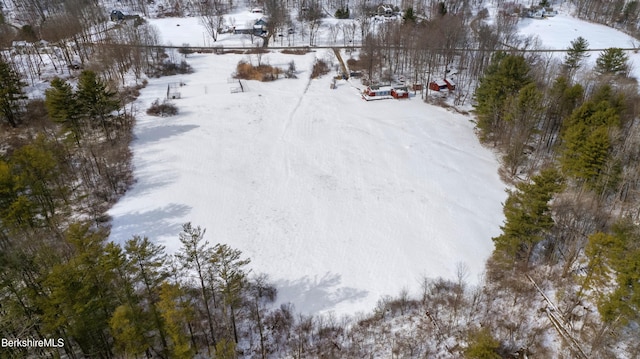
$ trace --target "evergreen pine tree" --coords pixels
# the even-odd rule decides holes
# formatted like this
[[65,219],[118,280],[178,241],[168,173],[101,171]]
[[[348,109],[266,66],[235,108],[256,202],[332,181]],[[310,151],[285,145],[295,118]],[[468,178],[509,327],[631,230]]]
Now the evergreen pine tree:
[[116,308],[109,322],[109,324],[115,340],[114,345],[116,350],[124,354],[129,357],[137,357],[147,353],[151,347],[150,341],[146,334],[147,330],[141,321],[140,315],[136,313],[137,309],[128,304],[122,304]]
[[87,357],[109,357],[111,350],[111,338],[109,332],[109,320],[116,306],[112,290],[112,269],[105,265],[104,256],[104,243],[108,235],[103,231],[92,230],[89,224],[73,223],[65,233],[65,241],[71,248],[71,257],[65,262],[55,265],[45,278],[44,285],[48,288],[49,294],[47,298],[43,300],[44,310],[43,321],[45,326],[55,330],[60,328],[69,335]]
[[539,175],[532,177],[530,184],[525,182],[517,184],[515,191],[509,191],[509,196],[504,205],[505,223],[501,228],[503,232],[500,236],[493,238],[496,251],[510,261],[522,260],[528,263],[533,252],[535,245],[544,239],[544,235],[552,227],[554,222],[551,216],[549,205],[549,201],[553,198],[554,194],[560,191],[562,187],[562,178],[556,169],[550,168],[542,171]]
[[25,196],[38,218],[44,219],[44,223],[54,227],[55,223],[51,222],[56,214],[61,215],[56,210],[60,208],[59,204],[68,200],[69,189],[63,181],[63,170],[60,159],[56,153],[55,144],[40,135],[31,143],[15,151],[11,159],[11,163],[16,181],[16,188],[18,196]]
[[190,303],[184,301],[185,294],[185,289],[176,284],[172,284],[165,282],[160,286],[158,307],[166,325],[167,334],[171,340],[171,346],[170,348],[171,358],[182,359],[188,359],[193,358],[194,352],[189,343],[186,333],[186,324],[192,319],[194,314]]
[[0,223],[5,231],[9,229],[5,227],[12,221],[10,219],[11,207],[18,197],[17,192],[18,190],[15,176],[9,163],[0,158]]
[[587,51],[589,45],[587,40],[580,36],[571,42],[571,46],[567,49],[567,53],[564,59],[564,65],[571,74],[582,65],[583,60],[589,56]]
[[211,252],[210,260],[217,277],[221,284],[224,303],[229,307],[234,340],[237,345],[238,340],[235,311],[241,300],[241,292],[246,283],[247,272],[243,268],[250,263],[250,259],[241,259],[242,251],[234,249],[225,244],[216,244]]
[[500,342],[492,336],[488,328],[487,327],[471,331],[468,337],[468,346],[464,351],[464,358],[471,359],[499,359],[502,357],[498,354],[498,350],[500,347]]
[[608,48],[603,51],[596,60],[596,65],[595,70],[600,74],[620,75],[625,76],[629,72],[628,56],[622,49],[618,48]]
[[559,140],[558,134],[562,126],[562,121],[572,113],[582,100],[584,91],[581,85],[577,84],[571,85],[569,80],[566,76],[561,76],[556,79],[546,95],[544,122],[540,125],[542,133],[540,144],[544,143],[547,150],[551,149]]
[[561,154],[560,163],[565,174],[578,180],[592,189],[600,189],[601,183],[607,183],[611,186],[611,181],[604,180],[603,176],[611,175],[604,170],[611,159],[611,151],[612,145],[610,137],[611,129],[617,127],[619,123],[619,117],[616,110],[606,101],[601,101],[597,103],[593,101],[588,101],[576,110],[572,114],[565,122],[565,128],[562,134],[563,146]]
[[621,220],[612,227],[611,233],[596,233],[590,236],[584,252],[588,259],[587,273],[583,281],[583,287],[593,289],[597,296],[598,308],[603,320],[610,323],[619,320],[623,325],[632,321],[640,320],[640,233],[638,226],[627,220]]
[[211,340],[211,344],[215,349],[216,343],[213,314],[209,304],[211,297],[215,293],[210,293],[208,289],[212,285],[206,285],[206,274],[209,270],[208,267],[211,263],[207,260],[211,249],[208,242],[203,238],[206,230],[199,227],[193,227],[190,222],[183,225],[183,230],[179,235],[179,239],[183,246],[177,256],[184,267],[191,270],[195,270],[199,282],[201,294],[209,328],[209,336]]
[[503,158],[504,165],[512,176],[516,175],[519,167],[523,164],[526,159],[525,148],[529,143],[536,130],[537,124],[542,115],[542,94],[533,82],[522,88],[516,96],[510,97],[506,106],[505,117],[510,134],[505,141],[507,146]]
[[[157,306],[159,299],[159,293],[160,287],[169,274],[166,270],[166,264],[167,258],[164,252],[164,246],[154,244],[146,237],[141,237],[136,235],[125,243],[125,251],[127,255],[128,263],[128,269],[135,281],[141,286],[142,292],[140,296],[148,309],[152,320],[153,328],[158,334],[160,340],[161,350],[164,354],[168,352],[168,345],[164,323]],[[139,308],[130,308],[135,311]]]
[[493,140],[495,144],[501,137],[506,135],[504,120],[506,106],[510,96],[516,95],[520,89],[532,81],[529,74],[530,68],[523,56],[515,55],[509,55],[500,52],[494,55],[492,63],[487,70],[484,77],[480,79],[480,84],[476,90],[474,96],[476,101],[477,125],[481,132],[481,136],[483,140]]
[[149,311],[145,309],[142,303],[143,299],[136,291],[135,273],[131,269],[126,254],[120,246],[110,241],[105,247],[105,262],[114,271],[113,284],[116,289],[115,296],[120,304],[114,311],[109,321],[109,325],[114,339],[114,346],[117,351],[134,357],[145,353],[153,344],[152,338],[147,334],[153,329],[153,320]]
[[2,56],[0,56],[0,119],[4,120],[13,127],[17,127],[20,119],[21,101],[27,98],[22,89],[24,85],[16,71],[6,62]]
[[78,102],[72,88],[68,83],[57,77],[51,81],[51,87],[45,91],[45,105],[50,118],[55,122],[60,123],[71,133],[75,141],[79,146],[82,135],[82,126],[80,116],[80,111]]
[[222,338],[218,343],[215,348],[216,352],[216,358],[223,359],[237,359],[236,348],[236,343],[232,341]]
[[119,102],[116,96],[115,92],[109,91],[105,83],[99,79],[96,73],[92,71],[85,70],[80,75],[78,82],[78,88],[76,94],[77,101],[79,106],[82,110],[82,114],[91,122],[95,121],[99,122],[107,138],[110,138],[109,123],[112,118],[112,112],[118,110],[119,106]]

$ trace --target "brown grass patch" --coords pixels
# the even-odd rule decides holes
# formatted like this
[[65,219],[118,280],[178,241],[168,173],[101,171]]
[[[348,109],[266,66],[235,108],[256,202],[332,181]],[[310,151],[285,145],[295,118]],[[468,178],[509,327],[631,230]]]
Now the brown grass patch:
[[329,71],[329,66],[325,61],[321,60],[317,60],[313,67],[311,75],[312,80],[313,79],[318,78],[323,75],[327,74]]
[[264,65],[254,66],[251,64],[244,61],[240,61],[237,66],[235,77],[239,79],[254,80],[263,81],[263,82],[276,80],[283,71],[279,68],[268,65]]
[[311,52],[310,50],[306,48],[301,48],[303,49],[285,49],[280,52],[284,54],[295,55],[303,55],[308,53]]
[[355,58],[350,58],[347,60],[347,64],[350,70],[354,70],[355,71],[359,70],[363,70],[364,66],[362,65],[362,61],[354,59]]
[[270,50],[262,48],[254,48],[252,49],[246,50],[245,49],[244,54],[262,54],[269,53],[270,51]]

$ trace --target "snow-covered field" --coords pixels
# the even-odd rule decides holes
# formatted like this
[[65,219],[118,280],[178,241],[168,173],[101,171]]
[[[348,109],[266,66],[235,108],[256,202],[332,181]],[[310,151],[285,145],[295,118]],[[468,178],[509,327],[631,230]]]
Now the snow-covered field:
[[[396,295],[404,288],[416,294],[422,276],[455,278],[459,262],[468,266],[470,280],[475,283],[492,248],[491,237],[497,235],[502,221],[501,203],[505,198],[504,186],[497,176],[498,165],[493,153],[479,145],[469,118],[424,104],[419,98],[365,102],[351,83],[339,80],[337,90],[330,89],[331,76],[309,81],[309,73],[315,57],[329,57],[333,54],[321,52],[299,56],[274,53],[263,56],[262,61],[285,68],[292,59],[299,70],[298,79],[283,79],[270,83],[244,81],[247,92],[231,94],[230,89],[238,85],[226,82],[240,59],[256,61],[255,55],[194,55],[188,59],[195,69],[195,74],[151,80],[138,101],[139,113],[133,146],[136,183],[109,213],[113,216],[112,240],[122,242],[136,234],[145,235],[166,245],[169,252],[179,249],[178,235],[182,223],[189,221],[207,228],[208,241],[229,243],[251,258],[253,269],[269,274],[280,290],[280,300],[292,302],[302,312],[352,312],[370,310],[382,295]],[[182,81],[179,116],[164,118],[150,117],[142,113],[154,99],[165,97],[168,83]]]
[[[614,47],[623,48],[636,48],[640,46],[640,41],[613,28],[598,24],[592,23],[574,18],[564,13],[557,14],[557,16],[541,20],[531,19],[522,19],[519,24],[519,34],[526,36],[537,36],[540,40],[545,48],[554,49],[565,49],[571,46],[571,41],[581,36],[587,40],[591,49],[602,49]],[[632,66],[631,73],[633,77],[640,78],[640,54],[629,50],[628,55]],[[586,61],[587,65],[591,67],[595,65],[595,61],[600,53],[592,51]],[[565,53],[554,53],[559,59],[563,59]]]
[[[370,310],[382,295],[396,295],[404,288],[417,293],[422,276],[455,278],[458,263],[468,266],[469,280],[475,283],[492,248],[491,237],[497,235],[503,219],[501,204],[505,199],[504,185],[497,176],[498,163],[492,153],[478,144],[470,119],[423,103],[419,98],[366,102],[358,96],[358,82],[339,81],[337,89],[330,89],[331,77],[308,81],[310,69],[316,57],[332,60],[332,53],[318,52],[300,56],[273,53],[263,56],[262,61],[285,68],[292,59],[299,70],[298,79],[282,79],[272,83],[244,82],[247,92],[231,94],[234,84],[227,81],[239,60],[257,61],[256,55],[193,55],[188,59],[195,69],[195,74],[151,80],[138,101],[139,113],[133,146],[136,184],[110,212],[113,217],[112,239],[121,243],[135,234],[146,235],[166,245],[170,253],[180,247],[177,238],[182,223],[189,221],[206,228],[209,242],[224,242],[243,251],[256,271],[267,273],[278,286],[280,301],[291,302],[302,312],[351,312]],[[544,20],[523,20],[518,27],[523,35],[537,34],[546,48],[566,48],[578,35],[587,38],[591,48],[632,47],[633,39],[617,31],[562,15]],[[210,45],[197,18],[153,20],[166,44]],[[168,83],[185,82],[180,89],[183,98],[175,101],[181,114],[168,118],[149,117],[143,113],[152,101],[165,96]],[[224,34],[219,39],[218,45],[247,45],[245,36]],[[636,54],[630,54],[633,62],[640,63]],[[595,53],[588,62],[595,63]]]

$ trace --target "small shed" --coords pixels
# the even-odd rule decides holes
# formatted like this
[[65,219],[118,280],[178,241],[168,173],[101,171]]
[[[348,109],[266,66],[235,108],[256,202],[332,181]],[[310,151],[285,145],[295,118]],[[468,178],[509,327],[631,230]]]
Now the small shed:
[[451,91],[456,89],[456,84],[453,80],[446,78],[443,79],[443,80],[446,84],[447,85],[447,89]]
[[396,99],[400,99],[409,98],[409,92],[408,92],[406,87],[396,87],[391,90],[391,96],[395,98]]
[[432,81],[429,85],[429,89],[435,91],[441,91],[448,90],[448,84],[443,80],[434,80],[436,81]]

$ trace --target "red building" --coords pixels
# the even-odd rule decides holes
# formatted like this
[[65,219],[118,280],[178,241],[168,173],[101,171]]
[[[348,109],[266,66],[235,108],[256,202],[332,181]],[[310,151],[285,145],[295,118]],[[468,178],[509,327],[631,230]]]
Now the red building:
[[379,86],[371,85],[373,86],[369,86],[365,89],[364,94],[370,97],[374,97],[391,96],[392,94],[392,87],[390,86]]
[[447,84],[444,80],[436,80],[429,83],[429,89],[433,91],[443,91],[448,89]]
[[455,90],[456,85],[454,81],[450,79],[445,78],[445,79],[436,80],[431,82],[429,85],[429,89],[433,91]]
[[397,88],[393,88],[391,91],[391,96],[395,98],[396,99],[400,99],[409,98],[409,92],[408,92],[406,87],[399,87]]

